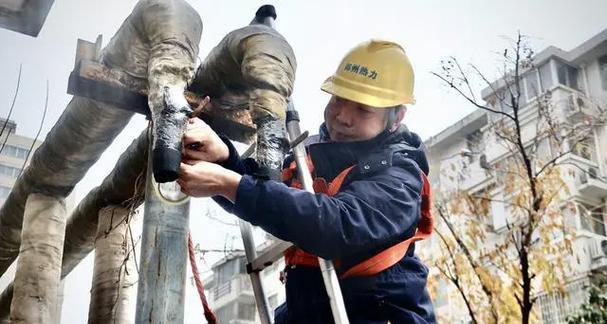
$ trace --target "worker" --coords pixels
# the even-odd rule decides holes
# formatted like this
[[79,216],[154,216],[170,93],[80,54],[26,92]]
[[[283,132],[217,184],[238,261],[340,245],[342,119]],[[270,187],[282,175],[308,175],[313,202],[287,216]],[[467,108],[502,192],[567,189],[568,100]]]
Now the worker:
[[[185,149],[178,182],[186,194],[195,197],[214,197],[226,210],[281,239],[295,244],[285,254],[286,302],[275,311],[276,323],[333,323],[329,300],[318,264],[318,256],[335,262],[348,317],[351,323],[435,323],[433,307],[426,288],[428,269],[416,256],[414,241],[429,235],[432,225],[429,200],[428,165],[420,137],[401,124],[406,112],[405,104],[414,104],[413,90],[414,76],[411,65],[402,47],[390,41],[370,40],[357,46],[344,57],[335,73],[324,82],[321,89],[332,95],[324,111],[324,122],[320,127],[320,134],[307,147],[316,194],[303,191],[296,178],[295,165],[287,157],[282,182],[255,176],[255,162],[250,159],[241,159],[233,145],[197,118],[190,120],[184,139]],[[189,143],[203,144],[191,149]]]

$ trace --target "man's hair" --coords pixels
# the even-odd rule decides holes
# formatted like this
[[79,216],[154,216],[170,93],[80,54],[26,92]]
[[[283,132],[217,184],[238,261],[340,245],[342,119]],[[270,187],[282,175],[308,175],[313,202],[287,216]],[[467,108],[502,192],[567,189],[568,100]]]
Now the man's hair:
[[405,110],[406,112],[406,106],[404,105],[399,105],[387,108],[386,108],[388,111],[386,120],[386,124],[385,129],[389,130],[397,119],[398,114],[401,110]]

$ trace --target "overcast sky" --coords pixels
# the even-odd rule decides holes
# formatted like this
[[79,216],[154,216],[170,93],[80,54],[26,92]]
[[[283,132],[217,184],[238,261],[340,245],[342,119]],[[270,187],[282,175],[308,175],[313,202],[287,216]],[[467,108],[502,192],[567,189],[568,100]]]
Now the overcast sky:
[[[238,1],[234,0],[212,1],[191,1],[201,16],[204,26],[200,54],[202,59],[226,33],[248,23],[259,6],[265,3],[275,4],[278,14],[277,27],[294,48],[298,62],[294,99],[302,117],[302,128],[315,132],[322,119],[322,110],[329,97],[318,89],[322,81],[332,73],[343,55],[354,45],[370,38],[386,38],[402,44],[412,61],[416,75],[415,95],[418,103],[411,106],[405,120],[410,129],[426,138],[439,132],[472,111],[472,107],[450,92],[430,72],[439,70],[441,59],[452,55],[464,62],[474,62],[490,75],[496,71],[494,67],[498,61],[496,53],[501,53],[507,44],[503,37],[514,37],[518,30],[529,36],[537,51],[551,44],[568,51],[606,28],[607,0],[571,1],[567,0],[505,1],[441,1],[437,0],[401,1]],[[47,134],[72,96],[66,94],[68,76],[73,67],[76,42],[78,38],[94,41],[98,34],[102,34],[105,45],[134,6],[135,1],[120,0],[87,1],[83,0],[56,0],[37,39],[0,28],[0,116],[6,117],[15,89],[19,64],[23,64],[21,87],[11,119],[17,123],[17,133],[34,138],[42,116],[46,79],[50,84],[49,112],[40,136]],[[77,201],[101,181],[113,166],[118,156],[146,125],[142,116],[136,116],[129,127],[120,135],[78,186],[75,194]],[[63,315],[63,323],[81,323],[86,321],[91,275],[91,262],[90,258],[68,278]],[[205,201],[197,200],[192,207],[192,230],[195,240],[207,248],[223,248],[226,237],[231,237],[235,232],[219,222],[202,217]],[[200,323],[202,318],[198,299],[189,290],[186,308],[186,323]],[[213,261],[221,256],[210,256],[206,259]],[[228,222],[234,219],[222,215]]]

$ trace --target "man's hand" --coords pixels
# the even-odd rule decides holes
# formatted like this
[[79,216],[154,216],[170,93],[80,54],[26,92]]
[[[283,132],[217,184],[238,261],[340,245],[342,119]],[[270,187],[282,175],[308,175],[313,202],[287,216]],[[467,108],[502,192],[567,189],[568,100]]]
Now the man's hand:
[[188,120],[186,132],[183,139],[184,146],[183,153],[183,158],[188,160],[212,162],[223,162],[229,158],[229,150],[227,146],[211,128],[203,121],[197,118],[192,118]]
[[234,202],[236,198],[237,189],[242,176],[230,170],[224,168],[214,163],[202,161],[190,161],[186,160],[181,165],[179,178],[177,181],[181,187],[183,192],[188,195],[194,197],[208,197],[220,195]]

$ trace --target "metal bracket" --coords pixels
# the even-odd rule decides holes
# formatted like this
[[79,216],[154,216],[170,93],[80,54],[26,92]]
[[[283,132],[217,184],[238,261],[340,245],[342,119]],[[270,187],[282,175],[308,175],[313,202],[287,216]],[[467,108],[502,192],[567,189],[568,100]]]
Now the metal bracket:
[[259,272],[271,265],[282,257],[285,251],[294,245],[290,242],[286,242],[281,240],[277,240],[262,254],[258,256],[252,261],[246,265],[248,275],[249,273],[255,272]]
[[[147,80],[134,77],[122,70],[108,67],[98,61],[102,38],[98,37],[96,43],[79,40],[74,70],[70,74],[67,92],[72,95],[84,97],[106,103],[122,109],[145,115],[149,118],[150,114],[147,95]],[[211,108],[202,111],[200,117],[216,131],[233,140],[245,143],[252,143],[256,133],[256,129],[248,110],[242,110],[228,111]],[[189,104],[194,108],[198,107],[204,100],[204,96],[185,90],[184,94]]]

